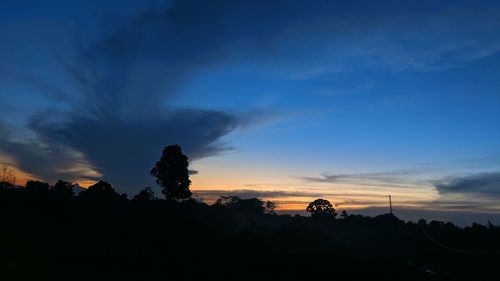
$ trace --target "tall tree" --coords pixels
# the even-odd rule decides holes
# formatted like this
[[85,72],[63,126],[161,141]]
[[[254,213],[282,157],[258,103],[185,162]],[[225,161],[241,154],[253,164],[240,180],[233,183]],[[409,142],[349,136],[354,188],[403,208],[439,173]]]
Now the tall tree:
[[164,148],[162,156],[151,171],[151,175],[157,178],[156,181],[162,188],[162,192],[165,196],[167,201],[177,200],[190,198],[192,194],[189,188],[190,184],[188,166],[189,166],[188,157],[182,153],[181,147],[177,145],[171,145]]

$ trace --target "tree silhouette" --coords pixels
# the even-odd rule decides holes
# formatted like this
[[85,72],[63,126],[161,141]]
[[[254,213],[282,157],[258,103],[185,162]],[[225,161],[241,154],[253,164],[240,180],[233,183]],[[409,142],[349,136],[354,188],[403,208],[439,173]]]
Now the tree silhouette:
[[138,193],[138,194],[133,197],[132,201],[135,202],[147,202],[154,199],[154,192],[151,187],[147,187],[143,189]]
[[16,178],[15,178],[13,170],[8,168],[4,166],[1,171],[0,174],[0,187],[5,187],[14,186],[15,184]]
[[347,220],[349,216],[347,212],[346,212],[344,209],[341,213],[342,220]]
[[[267,204],[260,199],[256,198],[242,199],[237,196],[222,196],[214,203],[214,207],[218,208],[229,209],[236,211],[248,213],[253,213],[262,214],[266,209]],[[267,201],[270,202],[272,201]]]
[[48,183],[34,180],[30,180],[26,182],[25,188],[30,191],[37,192],[45,192],[49,190],[49,185]]
[[255,213],[259,214],[264,213],[265,210],[264,203],[261,199],[255,198],[251,198],[247,199],[240,199],[238,209],[241,211],[251,213]]
[[316,199],[307,206],[306,211],[310,213],[312,217],[330,218],[334,218],[337,214],[334,209],[333,206],[328,200],[324,199]]
[[164,148],[162,156],[151,171],[151,175],[157,178],[156,181],[162,188],[162,192],[165,196],[167,201],[177,200],[190,198],[192,194],[189,188],[190,184],[188,166],[189,166],[188,157],[182,153],[181,147],[177,145],[171,145]]
[[101,180],[93,185],[89,186],[85,191],[80,192],[79,197],[84,199],[88,199],[98,201],[110,201],[124,199],[124,196],[117,193],[114,189],[110,183]]
[[275,211],[276,207],[276,203],[272,201],[266,201],[264,206],[266,211],[266,213],[273,215],[277,214],[276,213]]
[[60,180],[58,180],[51,189],[51,191],[62,196],[66,196],[70,197],[74,195],[74,193],[73,188],[72,190],[73,185],[72,183]]
[[237,196],[220,196],[213,205],[214,207],[219,208],[237,208],[241,199]]

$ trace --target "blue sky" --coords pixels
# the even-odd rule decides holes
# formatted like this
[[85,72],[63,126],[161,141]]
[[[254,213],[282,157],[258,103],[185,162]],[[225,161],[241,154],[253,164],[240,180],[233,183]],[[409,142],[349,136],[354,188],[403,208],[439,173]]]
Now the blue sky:
[[500,7],[496,1],[231,1],[187,1],[44,1],[14,1],[4,4],[0,14],[0,104],[4,111],[0,118],[0,161],[25,175],[51,181],[61,178],[86,183],[102,178],[111,181],[118,190],[132,194],[153,181],[147,174],[165,144],[180,143],[192,161],[192,168],[200,172],[193,176],[193,189],[208,202],[223,192],[258,195],[276,200],[285,209],[295,210],[315,196],[327,197],[342,207],[354,209],[385,206],[385,194],[393,194],[401,209],[423,208],[460,213],[469,212],[498,213],[500,158]]

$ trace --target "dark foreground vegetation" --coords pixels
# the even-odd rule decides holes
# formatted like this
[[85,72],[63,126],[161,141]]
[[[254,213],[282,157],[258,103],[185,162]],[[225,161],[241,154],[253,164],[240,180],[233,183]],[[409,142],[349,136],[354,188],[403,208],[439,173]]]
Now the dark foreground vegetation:
[[[192,195],[185,190],[167,193],[164,200],[155,198],[148,187],[131,199],[117,193],[110,184],[101,181],[77,195],[73,191],[71,184],[60,181],[53,186],[31,180],[24,188],[0,187],[0,280],[343,280],[487,280],[500,280],[500,241],[500,228],[492,225],[484,226],[476,224],[462,229],[452,224],[434,221],[405,222],[390,214],[372,217],[344,213],[337,217],[334,208],[325,200],[317,200],[307,207],[311,217],[275,215],[273,202],[224,196],[211,206],[188,198]],[[165,173],[163,180],[171,180],[175,173]],[[188,188],[187,177],[182,177]]]

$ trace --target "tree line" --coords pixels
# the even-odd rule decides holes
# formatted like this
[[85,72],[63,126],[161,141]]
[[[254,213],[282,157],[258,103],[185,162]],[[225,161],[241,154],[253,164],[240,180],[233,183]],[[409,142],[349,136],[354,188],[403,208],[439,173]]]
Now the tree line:
[[[189,178],[189,164],[188,157],[182,152],[180,145],[168,145],[164,149],[160,158],[149,173],[156,178],[156,182],[161,188],[167,204],[189,200],[193,200],[190,188],[191,182]],[[70,199],[74,197],[84,200],[89,200],[105,202],[108,201],[124,201],[128,200],[128,195],[124,193],[120,194],[116,192],[111,183],[101,180],[75,194],[75,190],[79,187],[78,185],[67,181],[59,180],[53,185],[39,180],[28,180],[24,186],[24,190],[19,191],[29,192],[35,195],[41,195],[45,193],[55,199]],[[277,206],[275,202],[269,201],[264,201],[259,198],[251,198],[245,199],[235,196],[222,196],[215,201],[212,207],[238,211],[256,213],[276,214],[275,210]],[[312,217],[325,218],[335,218],[337,214],[332,204],[327,199],[316,199],[307,206],[306,210]],[[145,187],[132,197],[131,202],[138,203],[146,203],[153,200],[159,200],[151,187]],[[11,188],[15,187],[15,177],[11,171],[4,167],[0,178],[0,188]],[[344,210],[343,217],[347,216]]]
[[188,159],[179,146],[167,146],[151,170],[151,175],[155,177],[164,197],[157,198],[151,187],[144,188],[131,198],[118,192],[107,181],[99,181],[75,194],[75,184],[61,180],[52,185],[41,181],[29,180],[22,189],[4,181],[0,190],[0,280],[54,280],[60,277],[64,280],[164,280],[196,280],[306,280],[311,278],[334,279],[367,279],[376,276],[386,280],[477,280],[482,279],[497,280],[500,275],[496,270],[500,257],[500,228],[492,224],[485,225],[475,224],[462,229],[449,222],[432,221],[406,222],[389,213],[373,217],[341,212],[340,217],[331,203],[324,199],[316,199],[306,207],[309,217],[276,214],[276,203],[255,198],[246,199],[229,195],[220,197],[211,205],[194,200],[190,188]]

